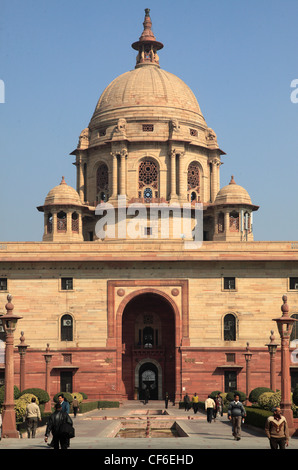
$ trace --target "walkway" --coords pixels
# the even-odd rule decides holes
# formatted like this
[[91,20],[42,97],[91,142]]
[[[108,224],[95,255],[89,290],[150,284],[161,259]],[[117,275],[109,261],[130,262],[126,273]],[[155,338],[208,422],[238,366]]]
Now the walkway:
[[[167,410],[168,416],[153,414],[155,410],[164,410],[164,403],[157,401],[145,405],[139,401],[127,401],[118,409],[95,410],[83,415],[79,415],[73,419],[77,437],[71,440],[70,449],[103,449],[107,457],[111,457],[116,450],[142,450],[167,449],[175,452],[199,449],[235,449],[251,449],[262,450],[269,449],[269,442],[263,431],[244,424],[242,430],[242,437],[240,441],[235,441],[232,435],[231,424],[225,415],[211,423],[207,422],[205,413],[199,412],[195,416],[192,411],[186,412],[170,405]],[[120,429],[123,422],[133,422],[147,421],[148,416],[151,423],[155,420],[172,420],[178,423],[188,437],[170,437],[128,438],[114,437],[116,431]],[[44,440],[45,427],[40,427],[35,439],[28,439],[25,434],[22,439],[1,439],[0,444],[0,449],[12,449],[51,450]],[[298,438],[292,438],[288,449],[298,449]],[[183,456],[188,452],[182,452]]]

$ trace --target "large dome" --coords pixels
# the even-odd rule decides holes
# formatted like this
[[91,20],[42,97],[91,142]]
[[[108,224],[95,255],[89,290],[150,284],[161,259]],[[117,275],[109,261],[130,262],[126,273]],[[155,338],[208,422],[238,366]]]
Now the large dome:
[[135,119],[147,117],[152,118],[159,117],[193,122],[204,127],[207,127],[196,98],[194,94],[188,86],[179,78],[173,74],[161,69],[154,64],[145,64],[121,75],[112,81],[103,92],[98,102],[88,128],[98,127],[103,122],[122,117]]
[[232,175],[230,183],[222,188],[218,193],[215,200],[215,204],[241,204],[252,205],[251,199],[246,189],[239,185],[235,183],[234,177]]
[[66,184],[64,177],[62,177],[61,183],[50,190],[45,199],[44,206],[55,205],[71,205],[82,206],[82,203],[80,199],[79,195],[75,189],[70,186]]

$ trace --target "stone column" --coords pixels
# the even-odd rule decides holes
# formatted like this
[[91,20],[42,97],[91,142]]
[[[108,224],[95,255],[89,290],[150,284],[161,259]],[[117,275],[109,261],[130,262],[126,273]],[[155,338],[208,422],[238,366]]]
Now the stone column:
[[113,152],[111,152],[112,160],[112,192],[111,199],[117,199],[118,191],[118,167],[117,154]]
[[184,160],[185,152],[180,152],[179,157],[179,179],[178,183],[179,189],[179,199],[187,201],[187,182],[186,173],[184,169],[183,160]]
[[[46,352],[44,355],[45,360],[46,364],[46,372],[45,385],[45,389],[49,396],[50,398],[50,363],[52,358],[52,354],[50,352],[49,344],[47,344]],[[44,411],[47,412],[51,412],[51,398],[45,405]]]
[[173,150],[171,150],[170,156],[171,164],[170,162],[171,172],[171,191],[170,200],[177,200],[176,185],[176,152],[174,148]]
[[20,340],[20,344],[16,347],[18,347],[18,351],[20,355],[20,390],[21,392],[26,389],[25,384],[25,379],[26,375],[25,368],[25,359],[26,351],[28,347],[29,346],[25,344],[25,340],[24,333],[22,330]]
[[126,150],[122,150],[120,153],[120,162],[121,160],[120,167],[120,195],[125,195],[126,193],[126,157],[127,153]]

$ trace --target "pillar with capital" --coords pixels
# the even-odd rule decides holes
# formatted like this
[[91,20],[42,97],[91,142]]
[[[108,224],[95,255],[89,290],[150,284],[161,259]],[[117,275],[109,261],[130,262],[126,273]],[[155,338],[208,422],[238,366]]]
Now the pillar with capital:
[[25,366],[25,358],[27,349],[30,345],[25,344],[25,340],[24,333],[22,330],[20,340],[20,344],[18,345],[17,346],[20,357],[20,390],[21,392],[26,389],[25,384],[25,379],[26,375]]
[[250,361],[251,363],[252,354],[249,349],[249,343],[247,342],[246,352],[244,354],[246,362],[246,403],[248,403],[249,399],[248,399],[250,391],[251,391],[251,384],[250,386],[251,380],[251,376]]
[[176,150],[174,149],[173,148],[170,152],[170,161],[171,181],[170,201],[175,201],[178,199],[176,189]]
[[270,341],[270,343],[266,344],[266,347],[267,345],[270,356],[270,389],[274,391],[276,391],[276,352],[278,345],[275,341],[275,338],[273,330],[271,330]]
[[291,435],[295,432],[292,409],[291,390],[290,363],[290,353],[289,349],[290,337],[295,319],[289,316],[289,307],[287,303],[287,297],[285,294],[282,298],[284,304],[281,306],[282,316],[272,320],[276,321],[281,340],[281,401],[280,406],[283,414],[287,421],[290,433]]
[[[50,364],[52,357],[52,355],[50,351],[49,342],[47,345],[46,351],[44,355],[44,357],[46,365],[46,374],[45,389],[49,396],[50,398]],[[44,412],[51,412],[51,400],[45,404]]]
[[17,321],[23,317],[12,314],[14,307],[12,303],[12,296],[8,293],[7,299],[8,301],[5,307],[7,311],[0,319],[2,323],[6,336],[5,361],[5,392],[2,416],[2,438],[18,438],[19,434],[16,428],[16,419],[14,407],[14,334],[16,327]]

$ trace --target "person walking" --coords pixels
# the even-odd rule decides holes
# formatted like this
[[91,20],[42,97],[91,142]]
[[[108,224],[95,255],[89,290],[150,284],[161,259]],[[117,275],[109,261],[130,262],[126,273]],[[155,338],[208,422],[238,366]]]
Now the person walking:
[[234,397],[234,401],[230,402],[230,404],[228,408],[228,419],[232,421],[232,433],[234,437],[235,440],[240,440],[241,438],[241,423],[244,422],[244,417],[246,416],[246,412],[244,407],[242,403],[240,402],[240,398],[239,394],[235,394]]
[[62,411],[64,411],[69,414],[70,408],[70,406],[67,400],[66,401],[63,394],[59,394],[58,397],[58,402],[60,403],[62,407]]
[[194,393],[194,396],[192,398],[192,402],[193,406],[194,414],[196,414],[198,410],[198,406],[199,398],[197,395],[197,393]]
[[166,392],[165,397],[165,407],[167,410],[168,406],[169,398],[168,392]]
[[214,417],[215,402],[212,398],[210,394],[207,399],[205,401],[205,409],[207,412],[207,422],[211,423],[212,421],[213,415]]
[[266,421],[265,426],[265,432],[270,442],[270,448],[274,450],[279,449],[284,449],[288,446],[289,442],[289,430],[286,418],[282,415],[280,407],[274,407],[273,410],[273,416],[269,416]]
[[184,407],[185,411],[189,411],[191,407],[191,403],[190,398],[187,392],[184,397]]
[[36,430],[38,425],[38,421],[41,421],[41,414],[40,409],[36,402],[36,398],[32,396],[31,403],[27,404],[25,414],[25,420],[28,438],[35,438],[36,434]]
[[47,442],[49,434],[52,433],[53,439],[52,443],[55,450],[59,450],[59,448],[63,449],[67,449],[69,446],[69,442],[70,436],[64,433],[63,433],[61,429],[62,425],[66,423],[72,426],[73,422],[68,413],[62,410],[62,404],[58,402],[55,406],[55,412],[51,415],[47,424],[45,435],[45,442]]
[[222,418],[223,414],[223,399],[220,394],[219,392],[215,400],[216,408],[216,415],[221,416]]
[[72,403],[73,409],[74,417],[76,417],[79,406],[79,403],[75,395],[74,398],[74,399]]

